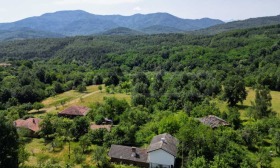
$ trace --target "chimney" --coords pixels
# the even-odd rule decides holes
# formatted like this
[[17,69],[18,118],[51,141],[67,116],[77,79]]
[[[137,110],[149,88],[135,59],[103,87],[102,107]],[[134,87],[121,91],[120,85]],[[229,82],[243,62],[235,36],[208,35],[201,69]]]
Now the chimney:
[[132,152],[135,153],[136,153],[136,147],[131,147]]
[[33,119],[33,123],[36,124],[34,117]]
[[165,138],[161,138],[161,140],[164,144],[166,141],[166,139]]
[[137,147],[131,147],[131,152],[132,150],[131,157],[137,158],[135,157],[137,157],[136,148]]

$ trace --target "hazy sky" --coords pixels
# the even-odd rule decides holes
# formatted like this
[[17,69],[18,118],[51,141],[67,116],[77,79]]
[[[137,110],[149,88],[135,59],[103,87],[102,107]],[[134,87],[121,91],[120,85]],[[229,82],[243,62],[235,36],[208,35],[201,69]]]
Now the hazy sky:
[[143,13],[143,14],[159,12],[167,12],[176,16],[183,18],[197,19],[205,17],[214,18],[224,20],[232,20],[230,19],[238,20],[255,17],[279,15],[280,13],[280,0],[0,0],[0,22],[10,22],[33,16],[38,16],[45,13],[53,12],[63,10],[75,10],[80,9],[95,14],[112,14],[131,15],[137,13]]

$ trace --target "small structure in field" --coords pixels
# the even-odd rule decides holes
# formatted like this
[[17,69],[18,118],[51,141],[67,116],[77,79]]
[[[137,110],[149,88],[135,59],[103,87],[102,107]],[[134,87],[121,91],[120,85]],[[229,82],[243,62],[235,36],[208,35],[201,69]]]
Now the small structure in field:
[[68,108],[67,108],[59,113],[58,112],[58,116],[60,116],[72,118],[79,116],[86,116],[87,114],[90,110],[90,108],[81,106],[72,106]]
[[177,153],[177,150],[178,140],[174,137],[169,134],[165,133],[166,134],[161,134],[154,137],[153,138],[148,149],[144,149],[132,147],[117,145],[112,145],[109,152],[109,158],[110,156],[112,162],[130,164],[140,167],[151,168],[155,168],[159,167],[164,168],[173,168],[174,166]]
[[103,120],[102,124],[106,125],[110,125],[108,124],[113,125],[113,120],[112,119],[104,118],[104,122]]
[[24,129],[29,131],[29,135],[32,136],[37,136],[37,133],[41,130],[40,125],[40,123],[42,120],[38,118],[29,118],[25,120],[21,119],[19,119],[15,121],[14,122],[14,126],[18,129]]
[[90,126],[91,130],[93,130],[106,129],[107,131],[111,131],[112,125],[101,125],[91,124]]
[[230,124],[224,120],[218,117],[213,115],[211,115],[201,118],[197,119],[202,123],[209,126],[214,129],[215,128],[217,128],[221,126],[229,126]]

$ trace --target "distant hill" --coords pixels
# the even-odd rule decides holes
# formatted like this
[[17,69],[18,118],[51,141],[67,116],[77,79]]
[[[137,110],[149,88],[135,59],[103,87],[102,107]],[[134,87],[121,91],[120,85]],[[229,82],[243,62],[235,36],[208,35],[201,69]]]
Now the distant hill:
[[146,34],[143,32],[139,32],[141,31],[134,30],[124,27],[120,27],[112,29],[106,31],[100,34],[103,35],[142,35]]
[[153,32],[162,33],[168,33],[170,29],[177,30],[175,29],[186,31],[195,30],[209,27],[215,25],[225,23],[220,20],[206,18],[194,20],[188,19],[182,19],[174,16],[167,13],[157,13],[144,15],[142,14],[136,14],[131,16],[111,15],[96,15],[79,10],[76,11],[61,11],[53,13],[48,13],[41,16],[28,18],[18,21],[10,23],[4,23],[0,24],[0,30],[7,30],[25,28],[29,28],[35,30],[47,32],[51,32],[61,34],[66,36],[85,35],[98,34],[113,29],[120,27],[124,27],[135,30],[140,31],[143,29],[155,26],[164,27],[169,27],[169,29],[159,29]]
[[[208,28],[195,31],[195,33],[196,34],[216,34],[222,32],[239,29],[243,29],[250,28],[267,26],[272,25],[280,24],[280,15],[276,16],[264,17],[245,19],[247,20],[236,21],[230,22],[223,24],[216,25]],[[190,33],[194,33],[194,32],[188,32]]]
[[158,25],[153,25],[155,26],[152,26],[141,29],[142,31],[148,34],[153,34],[168,33],[181,33],[184,31],[173,27],[162,26]]
[[19,28],[21,29],[4,30],[0,30],[0,41],[15,40],[31,39],[40,38],[60,38],[65,36],[55,33],[46,32],[42,31],[38,31],[28,28]]

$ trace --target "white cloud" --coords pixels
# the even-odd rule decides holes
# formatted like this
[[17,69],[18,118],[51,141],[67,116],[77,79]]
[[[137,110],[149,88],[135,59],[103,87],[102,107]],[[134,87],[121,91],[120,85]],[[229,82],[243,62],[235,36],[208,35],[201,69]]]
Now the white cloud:
[[132,3],[136,3],[142,1],[140,0],[56,0],[54,3],[54,4],[59,5],[73,5],[90,4],[107,5],[112,5]]
[[142,8],[138,6],[132,9],[135,11],[141,11],[142,9]]

